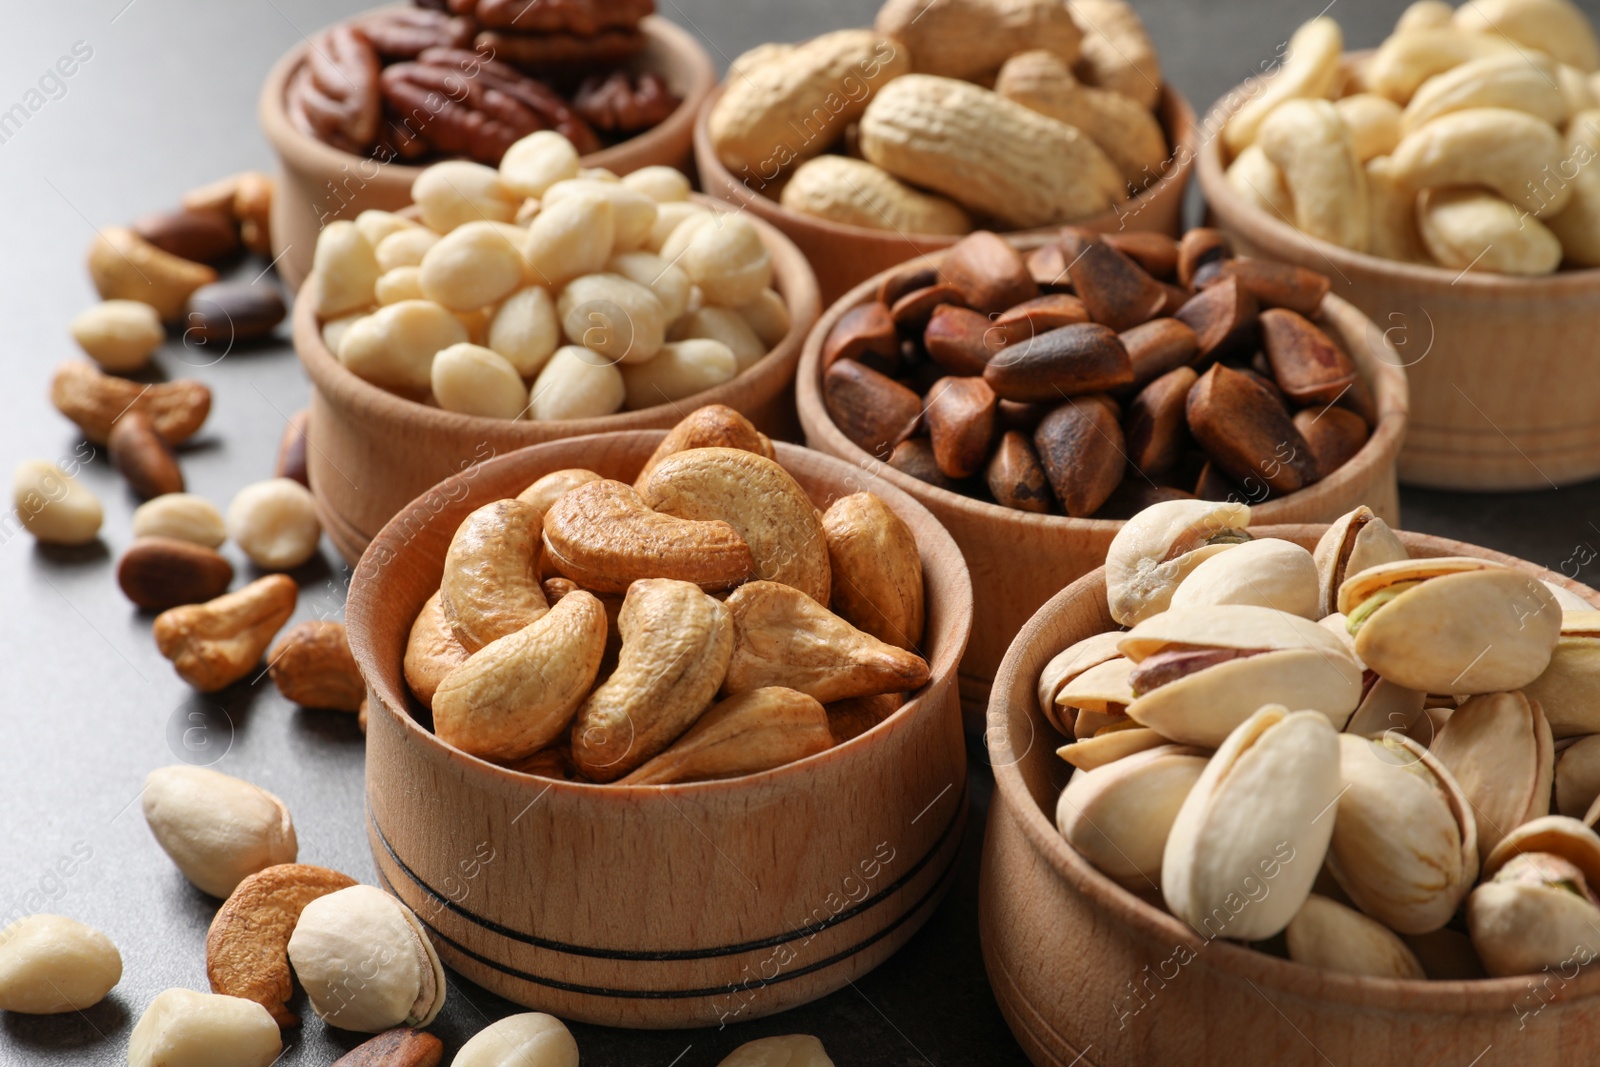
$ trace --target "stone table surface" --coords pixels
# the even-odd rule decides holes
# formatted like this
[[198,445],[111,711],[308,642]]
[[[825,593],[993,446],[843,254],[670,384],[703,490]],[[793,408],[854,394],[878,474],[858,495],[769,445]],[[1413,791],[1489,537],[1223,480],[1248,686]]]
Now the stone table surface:
[[[0,53],[0,114],[21,103],[26,120],[0,130],[0,363],[5,369],[0,451],[8,466],[29,457],[74,464],[107,506],[101,541],[86,550],[44,550],[8,521],[0,529],[0,926],[33,911],[63,912],[106,931],[122,951],[125,978],[106,1002],[84,1013],[50,1017],[0,1015],[0,1064],[122,1064],[131,1027],[155,993],[172,985],[204,989],[203,942],[216,903],[190,887],[160,852],[143,823],[137,800],[147,771],[182,758],[253,780],[284,798],[295,815],[303,860],[376,880],[362,824],[362,741],[352,717],[293,708],[263,679],[206,699],[193,695],[153,648],[148,623],[116,590],[113,561],[129,542],[133,500],[101,452],[93,451],[45,400],[51,368],[76,353],[64,326],[95,298],[81,262],[94,230],[173,204],[185,189],[243,168],[273,163],[255,119],[257,88],[273,60],[308,33],[363,6],[362,0],[85,0],[9,5]],[[781,1016],[718,1030],[635,1032],[574,1025],[587,1065],[711,1067],[742,1041],[774,1033],[815,1032],[839,1064],[851,1067],[1023,1063],[984,978],[977,933],[977,865],[990,779],[975,749],[971,824],[954,889],[926,927],[890,962],[833,995]],[[285,419],[305,405],[309,386],[282,329],[275,342],[218,353],[172,341],[157,358],[163,374],[199,376],[216,391],[212,419],[181,456],[191,489],[224,505],[241,485],[268,476]],[[1404,491],[1405,526],[1489,545],[1593,582],[1600,546],[1600,483],[1554,491],[1476,496]],[[1201,109],[1246,76],[1321,6],[1256,0],[1138,0],[1172,81]],[[660,0],[660,12],[702,36],[720,67],[749,46],[871,22],[872,0]],[[449,1002],[436,1027],[452,1055],[462,1040],[513,1006],[452,975]],[[303,587],[296,619],[340,616],[348,574],[325,541],[321,558],[296,574]],[[328,1065],[355,1041],[313,1019],[287,1035],[283,1065]],[[1352,47],[1376,45],[1403,5],[1365,0],[1333,0]],[[76,54],[71,78],[53,77],[58,57]],[[242,581],[252,570],[230,544]],[[260,263],[239,268],[244,281],[262,271]]]

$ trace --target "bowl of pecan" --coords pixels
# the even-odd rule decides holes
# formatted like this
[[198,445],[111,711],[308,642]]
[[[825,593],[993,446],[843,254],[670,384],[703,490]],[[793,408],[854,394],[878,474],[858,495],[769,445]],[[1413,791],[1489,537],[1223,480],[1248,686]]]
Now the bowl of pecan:
[[1382,330],[1348,303],[1328,293],[1329,280],[1311,270],[1233,256],[1227,237],[1215,230],[1191,229],[1181,241],[1148,232],[1099,235],[1069,226],[1051,236],[1001,237],[985,231],[863,282],[826,311],[808,338],[797,377],[797,403],[808,446],[867,466],[917,498],[949,529],[966,556],[975,588],[975,624],[961,674],[965,708],[980,714],[993,675],[1014,635],[1050,595],[1100,565],[1122,522],[1155,501],[1194,497],[1248,503],[1261,523],[1329,521],[1363,503],[1392,524],[1399,522],[1395,464],[1407,421],[1409,389],[1399,359]]
[[686,166],[691,155],[694,114],[715,83],[715,70],[702,46],[690,33],[653,13],[655,0],[417,0],[417,5],[377,8],[322,31],[284,55],[268,76],[259,101],[260,122],[279,159],[279,193],[273,208],[274,254],[282,277],[296,288],[309,271],[317,233],[326,223],[371,209],[394,210],[410,203],[412,184],[428,163],[463,158],[495,167],[511,144],[534,131],[553,129],[579,147],[585,167],[625,174],[650,165]]

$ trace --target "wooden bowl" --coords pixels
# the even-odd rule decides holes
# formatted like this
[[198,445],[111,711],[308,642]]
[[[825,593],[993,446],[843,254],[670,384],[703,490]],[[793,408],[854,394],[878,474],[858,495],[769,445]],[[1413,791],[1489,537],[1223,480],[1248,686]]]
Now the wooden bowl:
[[798,435],[790,389],[802,344],[820,309],[815,277],[797,249],[780,233],[758,220],[752,220],[773,254],[774,286],[787,301],[793,321],[789,333],[765,357],[730,381],[685,400],[594,418],[544,422],[497,419],[453,413],[407,399],[369,383],[347,370],[323,342],[314,311],[314,274],[295,302],[292,340],[312,382],[307,463],[312,490],[325,529],[343,556],[353,565],[382,526],[401,508],[436,483],[490,457],[545,441],[611,431],[670,428],[689,410],[716,402],[738,409],[770,436],[792,438]]
[[[886,466],[847,438],[835,425],[822,399],[822,344],[834,324],[849,310],[873,299],[882,274],[859,285],[825,312],[806,341],[797,378],[797,405],[808,446],[868,468],[914,496],[946,526],[965,555],[975,587],[975,629],[960,671],[963,703],[974,726],[988,700],[989,682],[1017,631],[1052,594],[1104,562],[1105,552],[1122,522],[1028,513],[941,489]],[[1374,390],[1380,413],[1379,424],[1359,453],[1332,475],[1299,492],[1252,506],[1256,523],[1331,521],[1363,502],[1393,525],[1400,525],[1394,462],[1407,428],[1407,378],[1384,334],[1354,307],[1335,297],[1328,297],[1317,320],[1346,348]],[[1046,237],[1014,238],[1018,247],[1037,248]],[[918,264],[938,265],[939,254],[919,258]]]
[[[1571,1063],[1571,1049],[1593,1044],[1600,1005],[1600,971],[1467,981],[1403,981],[1342,974],[1294,963],[1223,940],[1208,942],[1184,922],[1116,885],[1070,848],[1055,827],[1052,814],[1071,767],[1053,753],[1062,740],[1042,715],[1035,692],[1037,677],[1050,657],[1088,635],[1117,628],[1106,608],[1104,570],[1096,570],[1051,599],[1018,634],[996,677],[985,736],[997,786],[990,806],[981,875],[980,926],[986,967],[1001,1010],[1033,1064],[1063,1067],[1081,1060],[1105,1067],[1166,1063],[1221,1067],[1252,1063],[1410,1067],[1418,1062],[1467,1065],[1493,1044],[1523,1067],[1555,1067]],[[1401,533],[1413,556],[1472,555],[1511,564],[1600,604],[1600,593],[1512,557],[1439,537]],[[1312,548],[1326,526],[1293,524],[1258,531]]]
[[[279,160],[278,181],[271,212],[272,247],[279,273],[291,290],[297,289],[310,271],[317,234],[328,221],[353,217],[367,209],[397,210],[411,202],[411,186],[424,167],[395,162],[387,163],[342,151],[304,133],[289,120],[283,102],[287,83],[304,58],[309,42],[301,42],[271,68],[258,103],[259,121]],[[583,166],[607,168],[621,175],[657,163],[684,169],[690,163],[694,120],[702,102],[716,84],[716,68],[695,36],[673,23],[653,14],[640,23],[646,39],[643,50],[620,67],[633,71],[653,71],[661,74],[683,102],[663,123],[628,140],[583,157]]]
[[484,503],[513,495],[550,470],[581,466],[630,482],[665,433],[636,431],[565,439],[506,454],[446,480],[394,518],[368,549],[352,580],[347,616],[351,645],[370,690],[366,771],[369,839],[381,878],[428,926],[444,961],[471,980],[525,1006],[597,1024],[637,1027],[708,1026],[770,1014],[822,996],[883,962],[926,920],[948,886],[966,820],[965,751],[954,676],[971,625],[971,586],[958,549],[929,513],[897,488],[837,460],[780,442],[776,456],[820,506],[862,489],[877,493],[914,531],[923,560],[928,609],[923,648],[931,667],[930,683],[883,723],[843,745],[770,772],[738,779],[674,786],[621,787],[571,783],[527,776],[481,761],[444,744],[414,716],[427,714],[409,695],[400,664],[412,619],[439,584],[445,551],[461,519]]
[[[1268,215],[1240,197],[1225,178],[1220,137],[1212,137],[1200,149],[1198,180],[1216,224],[1230,234],[1239,252],[1309,267],[1330,276],[1334,290],[1379,324],[1403,358],[1412,386],[1412,417],[1399,464],[1400,481],[1431,488],[1483,491],[1551,488],[1600,475],[1600,377],[1592,369],[1600,360],[1600,269],[1575,270],[1534,278],[1452,270],[1395,261],[1345,249],[1301,232],[1286,221]],[[1226,101],[1249,99],[1237,89],[1208,115],[1204,129],[1219,131],[1232,111]]]
[[[719,159],[710,142],[708,118],[723,90],[720,85],[705,99],[694,126],[694,152],[704,192],[749,209],[755,216],[774,225],[792,239],[816,269],[825,302],[832,302],[863,280],[914,257],[947,248],[960,238],[942,235],[906,235],[833,222],[784,208],[773,196],[762,192],[759,178],[735,176]],[[1172,149],[1173,169],[1132,200],[1109,211],[1073,223],[1098,232],[1155,231],[1175,236],[1180,232],[1183,201],[1198,148],[1193,107],[1170,85],[1163,87],[1158,114]],[[1052,233],[1060,227],[1048,227],[1023,233]]]

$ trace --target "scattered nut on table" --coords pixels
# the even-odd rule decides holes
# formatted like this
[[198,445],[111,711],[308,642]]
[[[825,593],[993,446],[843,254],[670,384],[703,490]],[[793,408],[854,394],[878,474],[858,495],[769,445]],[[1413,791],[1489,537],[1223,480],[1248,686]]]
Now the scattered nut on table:
[[152,354],[166,339],[160,316],[149,304],[131,300],[107,300],[87,310],[74,319],[70,327],[73,337],[89,356],[104,369],[115,372],[135,371],[146,365]]
[[55,464],[41,460],[21,462],[14,472],[13,497],[15,513],[23,526],[39,541],[46,544],[83,545],[96,540],[103,518],[103,508],[94,494]]
[[366,687],[350,648],[344,624],[334,620],[309,620],[292,627],[281,636],[268,654],[270,676],[284,698],[303,707],[357,712],[365,696]]
[[741,1045],[719,1063],[718,1067],[834,1067],[819,1038],[810,1035],[792,1034],[757,1039]]
[[299,845],[288,809],[277,796],[249,782],[207,768],[175,764],[151,772],[146,778],[142,800],[144,817],[158,843],[188,880],[205,893],[226,899],[245,878],[268,867],[293,862]]
[[312,496],[305,486],[289,478],[275,478],[244,487],[236,494],[228,507],[227,522],[229,536],[254,563],[267,570],[288,570],[299,566],[315,555],[321,531]]
[[129,1067],[193,1067],[224,1062],[237,1067],[268,1067],[277,1060],[283,1047],[278,1025],[261,1005],[240,998],[175,988],[166,990],[151,1001],[133,1029],[128,1046]]
[[180,677],[202,692],[215,692],[245,677],[259,662],[271,640],[293,612],[298,594],[294,581],[283,575],[272,575],[260,579],[239,590],[200,604],[178,606],[162,613],[154,620],[153,633],[162,655],[172,661]]
[[156,497],[140,505],[133,513],[133,531],[136,537],[162,537],[189,542],[213,549],[220,547],[227,539],[226,525],[221,514],[213,504],[202,496],[186,493],[172,493]]
[[40,913],[21,918],[0,931],[0,1011],[34,1014],[54,1014],[87,1009],[100,1002],[121,979],[123,966],[120,954],[111,940],[98,930],[67,917]]
[[490,1024],[465,1043],[452,1062],[452,1067],[579,1067],[579,1051],[575,1039],[559,1019],[544,1013],[523,1013],[508,1016]]

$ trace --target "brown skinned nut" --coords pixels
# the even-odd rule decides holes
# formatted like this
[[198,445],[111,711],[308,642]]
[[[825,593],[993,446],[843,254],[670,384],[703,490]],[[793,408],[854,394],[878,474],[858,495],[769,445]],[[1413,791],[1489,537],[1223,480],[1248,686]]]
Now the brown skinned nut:
[[112,461],[141,500],[183,491],[185,486],[183,474],[172,449],[156,431],[152,419],[145,411],[133,410],[118,418],[111,428],[107,443]]
[[986,313],[998,313],[1039,295],[1039,289],[1020,253],[1000,237],[990,231],[976,231],[952,245],[939,267],[939,280],[955,287],[963,296],[965,303],[975,310]]
[[[1246,497],[1242,489],[1219,468],[1215,462],[1206,460],[1195,480],[1194,496],[1200,499],[1219,502],[1231,500],[1245,501]],[[1261,499],[1261,495],[1257,494],[1256,500]]]
[[986,480],[991,493],[999,504],[1013,509],[1043,514],[1051,510],[1054,496],[1032,443],[1026,434],[1014,430],[1004,433],[986,469]]
[[999,352],[984,370],[984,378],[999,398],[1022,401],[1048,400],[1109,390],[1133,381],[1130,359],[1115,331],[1099,323],[1083,323],[1050,331]]
[[1051,242],[1028,253],[1025,261],[1030,274],[1038,285],[1043,288],[1055,288],[1070,284],[1067,272],[1067,259],[1063,249],[1059,242]]
[[926,399],[923,420],[931,441],[937,465],[946,476],[958,479],[968,477],[982,468],[994,435],[996,400],[994,393],[981,377],[946,377],[935,383]]
[[982,375],[991,358],[1005,343],[1004,335],[987,316],[963,307],[946,304],[935,308],[924,332],[923,342],[929,357],[942,369],[952,375],[971,376]]
[[144,215],[132,225],[134,232],[162,251],[190,261],[211,264],[237,254],[242,247],[236,222],[230,214],[216,210],[179,210]]
[[997,401],[997,427],[1002,431],[1019,431],[1026,435],[1030,436],[1045,416],[1052,410],[1054,405],[1048,402],[1032,402],[1005,400]]
[[828,333],[822,348],[823,364],[826,369],[841,359],[857,360],[882,373],[893,375],[899,366],[899,337],[887,306],[878,301],[858,306],[845,313]]
[[1278,400],[1264,387],[1245,374],[1219,364],[1208,370],[1188,392],[1187,420],[1191,433],[1222,471],[1249,490],[1263,484],[1278,495],[1293,492],[1317,480],[1316,463],[1309,446]]
[[289,418],[281,438],[275,466],[275,476],[288,478],[310,488],[307,465],[309,410],[301,410]]
[[1325,275],[1299,266],[1249,258],[1224,259],[1215,260],[1202,266],[1197,272],[1195,283],[1197,289],[1204,290],[1232,275],[1244,289],[1252,294],[1262,308],[1285,308],[1306,316],[1315,314],[1332,285]]
[[835,364],[825,372],[823,386],[824,397],[829,413],[845,436],[873,456],[881,458],[888,456],[896,445],[914,429],[921,415],[922,399],[911,389],[853,360],[845,360]]
[[956,490],[956,482],[940,472],[931,442],[926,436],[910,437],[896,445],[887,462],[890,467],[919,480],[946,490]]
[[1035,431],[1034,442],[1043,468],[1054,492],[1069,516],[1076,518],[1088,517],[1098,510],[1121,480],[1125,466],[1123,434],[1111,406],[1092,398],[1080,398],[1069,401],[1050,413]]
[[932,267],[918,267],[893,273],[880,282],[876,297],[878,301],[892,307],[903,297],[912,292],[936,285],[939,281],[937,271]]
[[141,608],[158,611],[180,605],[205,602],[225,593],[234,573],[232,565],[215,550],[199,544],[166,537],[148,536],[137,538],[118,563],[117,578],[120,587],[130,600]]
[[1346,391],[1358,376],[1353,361],[1326,333],[1301,314],[1284,308],[1274,308],[1260,313],[1260,323],[1263,345],[1276,382],[1286,395],[1300,404],[1332,403]]
[[1316,461],[1319,478],[1327,477],[1357,454],[1368,439],[1369,434],[1366,422],[1354,413],[1339,407],[1304,408],[1293,416],[1293,423],[1305,439]]
[[1177,269],[1177,281],[1180,286],[1191,289],[1195,288],[1195,275],[1206,264],[1231,258],[1233,254],[1231,240],[1220,230],[1204,227],[1197,227],[1186,232],[1179,241]]
[[407,1028],[397,1028],[380,1034],[361,1044],[336,1061],[331,1067],[437,1067],[443,1055],[443,1044],[440,1039],[425,1031]]
[[1191,298],[1174,313],[1174,317],[1191,327],[1197,336],[1198,350],[1194,363],[1198,365],[1235,349],[1254,336],[1259,316],[1259,308],[1254,296],[1241,286],[1236,278],[1230,276]]
[[1140,389],[1172,370],[1190,363],[1199,352],[1199,341],[1193,329],[1177,318],[1164,317],[1155,319],[1124,332],[1119,336],[1128,354],[1133,372],[1131,388]]
[[1119,332],[1146,322],[1158,314],[1166,302],[1166,290],[1131,259],[1088,232],[1067,228],[1063,233],[1061,243],[1068,261],[1067,270],[1075,292],[1087,308],[1090,318]]
[[964,298],[960,291],[950,284],[933,284],[910,292],[902,296],[891,305],[891,317],[902,335],[916,335],[926,329],[931,317],[937,308],[946,305],[965,307]]
[[1189,441],[1186,422],[1186,397],[1199,376],[1191,367],[1183,366],[1169,372],[1146,386],[1129,404],[1124,423],[1129,466],[1147,478],[1161,475],[1176,465]]
[[1177,310],[1194,295],[1193,291],[1178,286],[1170,283],[1162,282],[1161,284],[1166,297],[1164,304],[1158,312],[1158,316],[1167,317],[1175,315]]
[[1006,345],[1026,341],[1038,335],[1063,326],[1085,323],[1091,320],[1084,302],[1071,294],[1053,292],[1015,306],[994,319],[993,328],[998,331]]
[[1178,265],[1178,242],[1165,234],[1155,232],[1131,231],[1105,234],[1100,237],[1104,243],[1127,256],[1158,281],[1171,281],[1175,279]]

